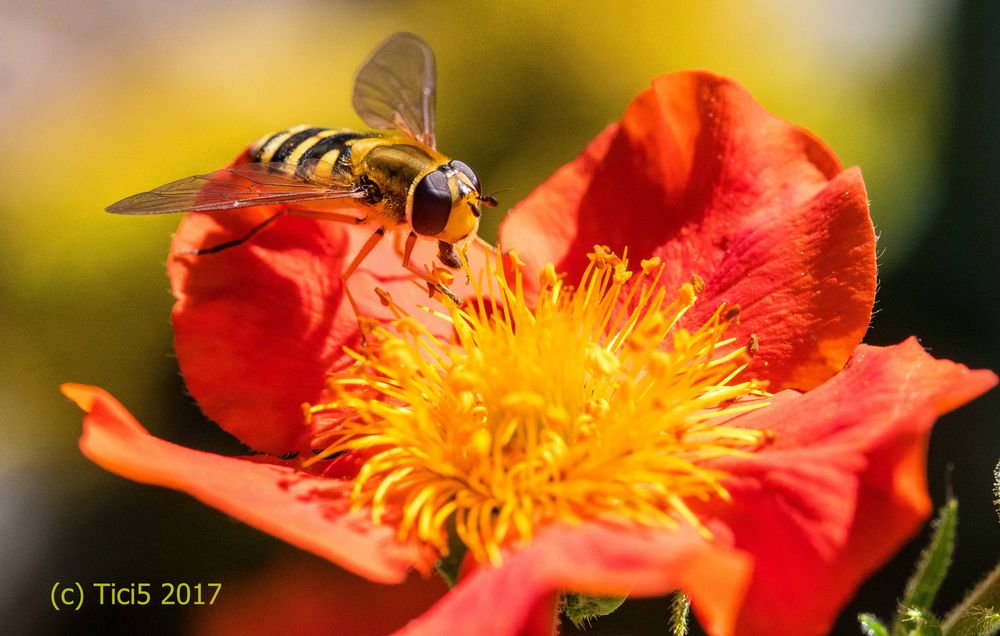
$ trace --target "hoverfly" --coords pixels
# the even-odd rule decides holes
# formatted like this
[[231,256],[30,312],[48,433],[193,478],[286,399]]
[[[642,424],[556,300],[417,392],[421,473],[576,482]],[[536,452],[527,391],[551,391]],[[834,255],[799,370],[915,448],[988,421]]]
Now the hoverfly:
[[[430,291],[439,290],[457,302],[457,298],[431,274],[415,266],[410,259],[417,237],[438,241],[438,260],[454,270],[462,265],[453,245],[475,235],[482,207],[496,207],[493,196],[483,194],[479,179],[468,165],[436,151],[435,122],[436,73],[434,55],[425,41],[410,33],[396,33],[379,45],[358,70],[354,84],[353,107],[364,122],[375,130],[362,133],[303,125],[267,135],[249,147],[247,161],[204,175],[188,177],[127,198],[108,207],[106,211],[121,214],[148,214],[221,211],[262,205],[287,204],[281,211],[250,229],[243,237],[189,253],[208,254],[244,243],[283,214],[376,227],[342,275],[343,286],[356,314],[358,309],[346,281],[389,230],[409,231],[402,252],[402,265],[426,282]],[[337,212],[337,208],[354,208],[354,212]],[[322,208],[310,203],[324,201]]]

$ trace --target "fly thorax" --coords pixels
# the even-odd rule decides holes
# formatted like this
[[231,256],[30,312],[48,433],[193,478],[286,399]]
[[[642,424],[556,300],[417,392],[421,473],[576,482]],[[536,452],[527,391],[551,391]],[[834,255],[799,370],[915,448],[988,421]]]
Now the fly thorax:
[[[406,143],[392,143],[385,139],[381,139],[370,147],[366,148],[363,156],[356,164],[356,169],[359,180],[371,182],[378,191],[379,205],[398,223],[406,223],[407,200],[413,182],[432,165],[432,159],[422,148]],[[355,154],[359,149],[356,144]]]

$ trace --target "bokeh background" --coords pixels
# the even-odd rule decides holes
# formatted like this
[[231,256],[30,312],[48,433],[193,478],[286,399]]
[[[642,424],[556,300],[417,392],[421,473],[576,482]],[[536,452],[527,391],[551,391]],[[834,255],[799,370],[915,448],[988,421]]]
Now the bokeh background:
[[[183,444],[230,453],[242,452],[238,444],[206,421],[186,394],[172,352],[165,256],[177,216],[130,218],[103,214],[104,206],[127,195],[223,165],[260,134],[300,123],[360,128],[349,102],[353,73],[374,45],[395,30],[414,30],[430,43],[439,57],[438,134],[440,148],[475,167],[487,189],[504,188],[501,206],[510,206],[572,157],[658,73],[702,67],[736,77],[769,110],[818,133],[848,165],[862,166],[880,239],[881,285],[868,342],[891,345],[914,333],[935,355],[1000,370],[1000,298],[996,281],[1000,241],[1000,188],[996,170],[1000,140],[1000,3],[927,0],[774,0],[602,3],[573,0],[320,2],[60,1],[22,3],[0,0],[0,537],[0,627],[7,634],[135,631],[170,634],[324,629],[353,607],[372,617],[406,612],[405,593],[358,587],[350,576],[178,494],[128,482],[91,465],[77,450],[81,414],[56,391],[59,382],[78,381],[108,388],[155,434]],[[940,599],[945,610],[1000,557],[1000,529],[992,503],[991,472],[1000,454],[1000,401],[996,391],[942,421],[933,435],[928,479],[937,504],[951,491],[960,498],[959,550]],[[48,594],[54,581],[224,583],[214,607],[87,607],[80,613],[53,611]],[[853,616],[864,609],[889,617],[924,538],[919,538],[863,587],[836,627],[838,633],[858,633]],[[668,610],[664,599],[644,599],[593,625],[594,634],[663,634]],[[416,599],[437,593],[422,586]],[[482,234],[495,239],[495,221]]]

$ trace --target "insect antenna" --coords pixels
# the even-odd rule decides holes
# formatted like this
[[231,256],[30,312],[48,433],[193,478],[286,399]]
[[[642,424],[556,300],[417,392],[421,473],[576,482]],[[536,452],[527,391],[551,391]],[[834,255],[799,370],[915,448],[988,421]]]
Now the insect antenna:
[[488,194],[480,195],[476,199],[482,203],[482,204],[488,207],[495,207],[499,204],[495,196],[497,194],[506,191],[512,190],[512,188],[504,188],[502,189],[496,190]]

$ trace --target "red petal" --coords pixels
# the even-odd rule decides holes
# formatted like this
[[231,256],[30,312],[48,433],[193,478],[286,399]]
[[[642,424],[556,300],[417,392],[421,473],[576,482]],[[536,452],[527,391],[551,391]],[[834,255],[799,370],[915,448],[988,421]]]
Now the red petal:
[[863,183],[857,170],[842,171],[834,154],[813,135],[765,112],[738,83],[707,73],[682,73],[659,78],[630,104],[620,124],[603,131],[576,161],[564,167],[516,208],[501,226],[501,244],[517,249],[535,267],[552,261],[573,280],[587,263],[586,254],[594,244],[608,245],[620,254],[627,246],[634,261],[657,254],[668,264],[664,284],[675,289],[695,272],[707,281],[706,291],[686,320],[697,325],[722,302],[740,304],[745,311],[734,335],[742,339],[756,332],[762,345],[752,371],[772,382],[772,389],[814,387],[841,367],[867,328],[875,292],[874,236]]
[[447,634],[511,635],[516,634],[552,634],[553,608],[556,592],[566,590],[596,595],[658,595],[680,588],[689,594],[703,624],[711,633],[731,633],[750,573],[750,565],[745,556],[731,550],[708,544],[689,528],[672,531],[655,531],[645,528],[610,526],[597,523],[587,523],[577,526],[558,526],[544,529],[524,551],[508,556],[501,568],[483,568],[465,580],[428,612],[399,633],[407,636]]
[[245,579],[226,582],[224,589],[210,611],[194,612],[192,629],[184,632],[209,636],[243,636],[247,634],[272,634],[293,633],[299,636],[340,634],[354,636],[372,636],[388,634],[422,612],[448,590],[440,579],[411,579],[399,586],[380,585],[366,581],[315,559],[307,559],[303,556],[264,566]]
[[429,555],[416,546],[397,542],[390,527],[373,525],[367,515],[346,513],[346,495],[350,483],[314,477],[287,467],[210,454],[178,446],[153,437],[110,395],[96,387],[68,384],[62,387],[63,392],[87,413],[80,445],[86,456],[105,469],[135,481],[168,487],[188,493],[201,501],[300,548],[313,552],[373,581],[396,584],[404,579],[411,565],[427,571],[430,565]]
[[912,339],[891,348],[859,347],[846,370],[810,393],[777,395],[772,406],[741,419],[742,426],[771,429],[776,434],[775,443],[756,455],[722,461],[719,466],[731,475],[724,483],[734,502],[715,511],[732,530],[736,547],[754,555],[754,576],[737,634],[825,633],[841,605],[848,600],[860,582],[886,560],[919,527],[931,510],[925,486],[925,454],[931,425],[938,416],[970,400],[996,384],[996,376],[987,371],[972,371],[961,365],[932,358]]
[[[357,319],[343,291],[340,276],[375,228],[290,217],[280,218],[246,245],[203,256],[185,256],[177,251],[214,245],[243,235],[249,228],[282,209],[271,206],[214,214],[189,214],[183,221],[175,237],[168,269],[176,302],[173,313],[176,352],[187,386],[206,415],[252,448],[273,454],[308,448],[312,430],[302,422],[301,404],[321,401],[327,371],[344,361],[343,346],[356,346],[359,338]],[[350,279],[350,286],[364,316],[391,317],[372,290],[377,286],[385,289],[405,308],[431,303],[403,266],[388,235]],[[419,240],[412,261],[421,266],[434,262],[436,243]],[[451,332],[444,321],[431,321],[428,326],[440,333]],[[469,258],[479,265],[484,255],[479,242]],[[460,275],[454,288],[460,294],[465,284]],[[413,312],[418,319],[426,319],[423,312]]]

